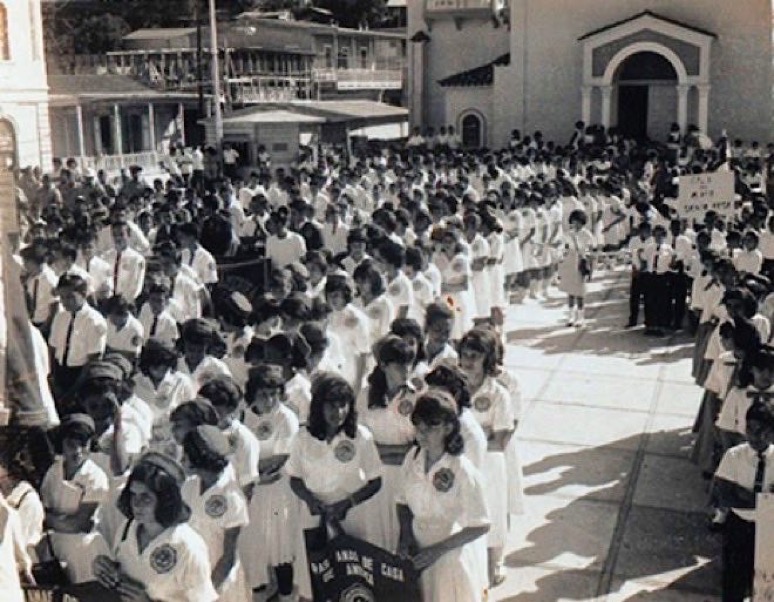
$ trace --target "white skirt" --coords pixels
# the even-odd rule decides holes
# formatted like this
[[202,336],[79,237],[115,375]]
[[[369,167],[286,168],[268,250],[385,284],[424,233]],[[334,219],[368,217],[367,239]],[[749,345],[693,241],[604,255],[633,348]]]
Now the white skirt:
[[505,277],[504,264],[500,263],[488,267],[490,286],[490,301],[492,307],[504,308],[508,306],[505,293]]
[[508,529],[508,507],[509,503],[508,478],[506,467],[506,456],[504,452],[488,451],[483,469],[483,475],[485,486],[485,493],[491,525],[488,535],[488,548],[503,548],[506,542]]
[[508,484],[508,509],[510,514],[520,515],[524,513],[524,499],[523,471],[518,452],[518,440],[515,433],[511,438],[505,450]]
[[451,339],[459,339],[473,327],[473,322],[476,312],[475,299],[469,289],[465,291],[448,294],[443,298],[451,298],[452,304],[452,310],[454,314],[454,322],[451,335]]
[[393,553],[397,550],[400,532],[400,526],[397,515],[395,499],[396,493],[401,483],[401,466],[382,464],[382,482],[381,487],[375,496],[363,504],[363,511],[368,514],[369,520],[366,526],[366,541],[376,546]]
[[287,477],[283,476],[280,480],[269,485],[257,485],[249,506],[249,524],[243,528],[240,537],[239,548],[249,586],[254,589],[270,582],[271,578],[270,568],[283,564],[292,563],[295,557],[296,543],[293,529],[288,526],[297,524],[299,501],[290,489]]
[[491,284],[488,271],[486,267],[481,271],[474,271],[471,279],[473,292],[475,299],[476,311],[475,318],[489,318],[491,313]]
[[504,261],[503,265],[505,275],[510,276],[518,274],[524,271],[525,267],[521,245],[518,236],[505,243]]

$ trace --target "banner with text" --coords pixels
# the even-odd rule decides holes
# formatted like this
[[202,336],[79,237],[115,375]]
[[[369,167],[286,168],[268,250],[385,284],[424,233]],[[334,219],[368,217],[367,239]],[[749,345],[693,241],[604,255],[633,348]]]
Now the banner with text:
[[316,540],[319,534],[316,529],[305,532],[311,581],[315,602],[403,602],[421,600],[418,575],[411,562],[361,540],[342,534],[337,536],[321,546]]
[[688,175],[679,177],[679,193],[677,201],[674,205],[680,216],[684,218],[702,220],[706,212],[713,210],[721,216],[731,217],[735,214],[734,197],[734,173],[729,171],[719,171],[719,172]]
[[753,602],[761,602],[774,600],[774,548],[771,544],[774,539],[774,493],[760,493],[757,498],[756,509],[755,559],[754,563],[755,569]]

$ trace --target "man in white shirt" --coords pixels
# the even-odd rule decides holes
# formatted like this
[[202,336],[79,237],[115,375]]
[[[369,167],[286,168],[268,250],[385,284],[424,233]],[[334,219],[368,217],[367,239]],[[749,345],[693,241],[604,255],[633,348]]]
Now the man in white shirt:
[[222,157],[223,155],[224,175],[227,177],[233,179],[237,177],[238,161],[240,157],[240,153],[229,144],[227,143],[223,145]]
[[642,301],[646,293],[647,288],[646,284],[647,278],[647,261],[644,254],[646,246],[652,242],[651,233],[651,225],[645,221],[639,225],[638,231],[638,235],[633,237],[629,243],[629,249],[632,265],[629,307],[629,319],[627,323],[627,328],[631,328],[637,325],[641,301]]
[[266,244],[266,258],[271,259],[273,267],[282,268],[291,263],[300,261],[306,253],[306,244],[302,236],[288,230],[289,212],[285,207],[278,210],[273,211],[270,218],[271,226],[270,230],[275,232],[268,237]]
[[645,319],[646,327],[645,334],[660,336],[664,335],[664,330],[671,327],[671,310],[669,285],[670,281],[670,271],[673,267],[674,253],[672,248],[666,241],[666,229],[660,225],[653,227],[653,242],[646,246],[643,253],[647,264],[648,277],[646,281],[645,308]]
[[181,249],[181,258],[182,264],[192,269],[201,284],[207,286],[212,285],[218,282],[217,264],[211,254],[203,247],[198,242],[199,231],[196,224],[190,223],[180,224],[177,231]]
[[55,291],[57,284],[57,278],[52,268],[45,262],[45,251],[36,244],[23,248],[20,252],[26,278],[24,285],[24,290],[30,318],[33,324],[38,328],[47,329],[56,310],[58,301]]
[[119,221],[110,226],[115,246],[104,254],[103,259],[112,269],[112,284],[113,294],[120,294],[133,303],[142,291],[145,275],[145,260],[143,256],[129,246],[129,227],[127,222]]

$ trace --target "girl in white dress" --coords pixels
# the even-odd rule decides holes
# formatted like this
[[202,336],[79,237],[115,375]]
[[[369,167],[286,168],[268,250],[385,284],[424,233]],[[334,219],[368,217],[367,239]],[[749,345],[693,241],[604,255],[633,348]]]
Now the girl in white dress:
[[591,276],[591,261],[589,255],[594,246],[594,238],[590,231],[585,227],[588,218],[585,211],[577,209],[572,211],[569,217],[569,230],[565,234],[565,253],[559,268],[560,283],[559,288],[568,295],[568,326],[582,327],[584,323],[584,300],[586,292],[586,284]]
[[506,247],[502,224],[494,215],[485,211],[481,213],[482,224],[481,222],[482,231],[489,245],[489,254],[486,267],[489,277],[490,292],[491,318],[495,326],[501,327],[504,322],[504,313],[508,304],[505,293],[506,287],[506,280],[504,266]]
[[367,505],[371,517],[367,539],[373,544],[389,551],[395,551],[398,542],[399,528],[394,502],[394,497],[399,481],[400,466],[414,441],[414,430],[410,417],[414,407],[415,391],[409,380],[415,356],[414,351],[407,342],[395,335],[388,335],[375,345],[376,366],[367,379],[368,383],[358,396],[357,409],[360,422],[371,431],[379,452],[382,465],[382,486],[379,492]]
[[190,525],[204,540],[207,546],[212,573],[212,583],[218,593],[218,602],[244,602],[249,596],[244,570],[238,551],[238,542],[241,529],[247,525],[249,519],[246,500],[237,481],[233,468],[228,459],[231,451],[229,442],[217,427],[205,425],[198,427],[187,435],[184,441],[184,463],[190,475],[182,488],[182,497],[191,509]]
[[298,523],[298,501],[290,490],[288,479],[284,469],[292,443],[299,430],[299,422],[296,414],[281,401],[284,397],[285,379],[282,369],[278,366],[263,364],[250,369],[245,397],[248,407],[243,414],[243,422],[255,435],[261,445],[259,468],[260,478],[249,508],[250,524],[244,528],[240,544],[241,555],[247,571],[248,583],[252,589],[265,587],[275,578],[281,600],[289,600],[293,590],[293,564],[296,541],[294,529],[288,527]]
[[480,570],[481,560],[476,558],[482,549],[474,543],[485,536],[489,527],[486,502],[480,474],[462,452],[464,447],[455,403],[447,393],[435,390],[422,395],[418,400],[411,418],[416,427],[418,447],[409,451],[401,469],[401,487],[396,497],[397,509],[401,527],[399,554],[411,557],[416,568],[421,571],[422,601],[427,602],[481,602],[487,598],[487,587]]
[[391,326],[391,334],[398,336],[409,345],[414,354],[414,359],[411,367],[409,380],[411,384],[418,393],[425,387],[424,378],[429,369],[424,341],[424,334],[420,325],[417,321],[411,318],[403,318],[394,320]]
[[359,295],[354,304],[365,313],[369,320],[369,331],[372,343],[378,341],[388,333],[392,322],[395,317],[395,309],[391,300],[386,292],[386,287],[384,278],[372,261],[363,261],[355,270],[353,276]]
[[463,251],[464,248],[458,235],[454,230],[446,229],[442,235],[440,249],[434,256],[434,262],[442,273],[442,297],[453,311],[454,315],[454,321],[451,338],[458,340],[473,326],[473,319],[476,314],[475,299],[472,289],[472,277],[470,261]]
[[95,425],[91,417],[85,414],[73,414],[63,417],[57,430],[54,443],[59,454],[44,477],[41,486],[41,500],[45,509],[47,524],[50,530],[50,543],[55,557],[65,564],[65,570],[69,579],[73,584],[93,580],[92,561],[100,548],[97,536],[92,530],[92,523],[97,507],[107,496],[109,488],[108,476],[90,457],[90,447],[95,435]]
[[215,602],[219,597],[212,583],[212,570],[206,543],[188,523],[191,511],[182,498],[182,487],[185,481],[185,472],[179,463],[165,455],[150,451],[142,457],[131,471],[127,484],[119,498],[118,507],[127,519],[119,530],[110,552],[97,557],[94,563],[94,575],[102,586],[118,592],[122,599],[146,602],[150,600],[161,602]]
[[489,570],[490,585],[496,585],[505,578],[502,563],[508,527],[509,483],[505,452],[514,429],[513,407],[507,391],[496,379],[497,371],[497,335],[488,329],[475,329],[464,336],[459,346],[460,364],[468,379],[472,400],[472,411],[487,435],[488,449],[483,475],[486,485],[487,499],[492,527],[488,534]]
[[293,441],[286,467],[291,489],[301,502],[296,532],[297,543],[294,567],[294,574],[300,595],[307,600],[312,599],[311,584],[304,535],[304,531],[323,525],[329,528],[341,527],[347,534],[365,539],[372,516],[364,503],[380,490],[382,468],[378,450],[369,429],[357,424],[354,391],[347,381],[338,376],[323,374],[314,383],[310,417],[306,428],[300,431]]
[[490,256],[490,250],[488,240],[481,234],[481,217],[474,213],[467,213],[464,218],[465,239],[470,246],[471,284],[475,301],[476,310],[475,319],[477,323],[485,320],[489,320],[491,312],[491,285],[487,263]]

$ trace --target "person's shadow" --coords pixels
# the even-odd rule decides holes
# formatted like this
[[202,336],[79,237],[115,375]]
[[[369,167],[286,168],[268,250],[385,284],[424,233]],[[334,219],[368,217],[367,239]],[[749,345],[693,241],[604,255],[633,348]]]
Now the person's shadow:
[[[619,592],[626,581],[648,582],[650,591],[633,594],[627,601],[682,602],[691,593],[690,601],[719,599],[720,577],[720,537],[708,532],[704,488],[698,469],[688,463],[687,452],[692,437],[689,428],[633,436],[602,446],[553,455],[524,467],[525,480],[542,475],[547,478],[525,488],[527,510],[539,500],[530,496],[549,495],[551,504],[573,489],[584,488],[588,493],[550,511],[545,517],[545,523],[525,535],[527,545],[507,555],[506,564],[512,575],[531,569],[548,573],[533,582],[536,589],[501,598],[493,590],[494,598],[505,602],[554,602],[560,600],[605,600],[605,594]],[[653,473],[663,466],[672,467],[663,484],[653,480]],[[565,562],[569,555],[580,557],[577,568],[570,568],[575,562]],[[644,444],[647,436],[648,453],[637,452]],[[511,529],[519,529],[518,516]],[[649,487],[644,487],[647,471]],[[665,499],[659,500],[662,489]]]

